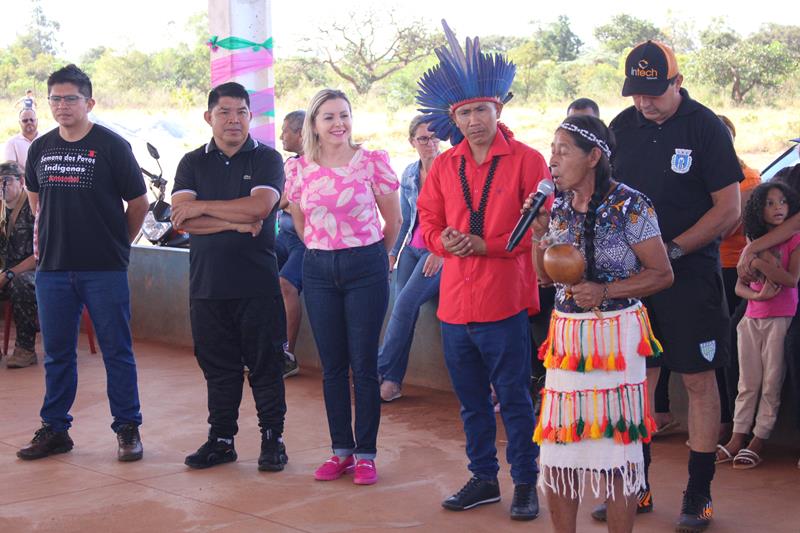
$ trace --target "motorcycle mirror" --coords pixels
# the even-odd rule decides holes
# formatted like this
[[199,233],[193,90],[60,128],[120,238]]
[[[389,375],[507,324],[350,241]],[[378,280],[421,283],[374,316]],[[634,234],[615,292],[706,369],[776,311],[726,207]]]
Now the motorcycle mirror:
[[154,159],[159,160],[160,156],[157,150],[153,145],[148,142],[147,144],[147,148],[149,153]]

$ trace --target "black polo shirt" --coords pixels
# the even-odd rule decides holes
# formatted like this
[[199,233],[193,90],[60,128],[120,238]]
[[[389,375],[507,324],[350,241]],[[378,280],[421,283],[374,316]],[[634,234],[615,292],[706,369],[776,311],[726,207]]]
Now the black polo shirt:
[[[713,205],[711,194],[744,179],[728,130],[714,112],[690,98],[686,89],[680,89],[682,100],[677,112],[662,124],[648,120],[632,106],[621,112],[609,125],[616,138],[616,148],[612,159],[613,173],[616,179],[642,192],[653,201],[664,241],[668,242],[692,227]],[[680,262],[685,266],[696,265],[703,269],[710,263],[719,266],[719,238],[704,247],[684,257]]]
[[[276,207],[263,222],[263,229],[255,239],[251,234],[227,231],[206,235],[192,235],[190,251],[190,298],[213,299],[234,299],[280,295],[276,255],[274,251]],[[187,192],[195,194],[197,200],[232,200],[249,196],[254,189],[271,188],[279,198],[283,190],[285,180],[282,159],[278,152],[249,137],[242,148],[229,159],[212,140],[206,145],[186,154],[178,165],[172,194]]]

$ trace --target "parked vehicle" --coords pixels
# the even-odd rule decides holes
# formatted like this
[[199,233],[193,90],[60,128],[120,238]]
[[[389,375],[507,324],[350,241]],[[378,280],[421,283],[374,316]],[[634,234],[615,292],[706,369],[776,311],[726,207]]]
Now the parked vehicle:
[[[800,163],[800,144],[793,145],[766,167],[761,173],[762,181],[767,181],[773,178],[776,173],[782,169]],[[794,143],[800,143],[800,138],[790,140]]]
[[141,171],[149,180],[149,186],[157,200],[151,203],[145,216],[142,228],[134,243],[139,241],[142,235],[154,245],[169,247],[189,247],[190,239],[189,234],[175,229],[170,219],[171,215],[171,205],[164,200],[167,181],[162,177],[163,173],[159,160],[160,156],[156,148],[147,142],[148,152],[155,160],[159,168],[158,174],[152,173],[145,169],[140,167]]

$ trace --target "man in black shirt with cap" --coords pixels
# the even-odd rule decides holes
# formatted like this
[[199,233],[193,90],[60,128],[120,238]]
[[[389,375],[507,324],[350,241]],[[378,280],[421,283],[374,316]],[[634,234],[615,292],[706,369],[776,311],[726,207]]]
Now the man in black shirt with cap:
[[[664,356],[652,361],[680,374],[688,393],[690,443],[689,478],[676,530],[689,532],[702,531],[709,525],[712,515],[710,487],[713,476],[720,415],[720,402],[714,370],[727,364],[729,355],[729,319],[723,291],[718,247],[721,235],[738,222],[740,212],[739,183],[743,178],[730,138],[723,124],[712,111],[689,97],[672,50],[660,42],[648,41],[635,47],[627,57],[622,95],[632,97],[633,105],[620,113],[609,125],[616,137],[617,146],[612,160],[615,178],[645,194],[653,201],[675,277],[672,287],[645,299],[656,333],[664,345]],[[652,509],[649,483],[640,502],[640,512]],[[653,387],[659,371],[656,367],[648,376]],[[645,464],[649,466],[649,444],[645,444]]]

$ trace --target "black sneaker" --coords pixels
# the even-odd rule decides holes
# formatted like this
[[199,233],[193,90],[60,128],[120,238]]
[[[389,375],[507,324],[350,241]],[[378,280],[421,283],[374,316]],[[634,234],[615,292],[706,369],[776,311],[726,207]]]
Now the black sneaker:
[[535,519],[539,513],[539,508],[538,495],[534,484],[528,484],[524,483],[515,485],[514,494],[510,511],[510,515],[513,520],[527,521]]
[[143,448],[139,431],[137,425],[132,423],[121,426],[117,432],[118,448],[118,460],[124,462],[130,462],[140,460],[143,456]]
[[696,533],[704,531],[710,525],[713,515],[713,510],[711,498],[693,492],[685,491],[684,494],[680,517],[676,525],[675,531],[681,533]]
[[272,430],[268,430],[262,435],[261,452],[258,461],[258,471],[282,471],[289,460],[286,452],[286,448],[282,438],[273,433]]
[[185,464],[191,468],[202,469],[225,463],[236,461],[238,457],[233,444],[233,438],[227,439],[222,439],[214,437],[210,437],[195,453],[190,455],[185,458]]
[[17,453],[17,457],[24,460],[31,460],[43,458],[51,455],[69,452],[73,448],[74,444],[67,431],[56,432],[48,424],[44,424],[35,433],[33,438],[29,444],[22,448]]
[[[636,514],[643,514],[653,512],[653,500],[651,490],[647,489],[639,492],[637,500],[637,509]],[[593,519],[604,522],[607,520],[607,501],[605,501],[598,506],[590,513]]]
[[498,502],[500,501],[500,494],[499,485],[496,479],[492,480],[486,480],[473,476],[457,493],[442,502],[442,506],[448,510],[459,511],[470,509],[479,505]]
[[284,350],[284,360],[283,379],[293,376],[300,372],[299,365],[294,354],[290,352]]

